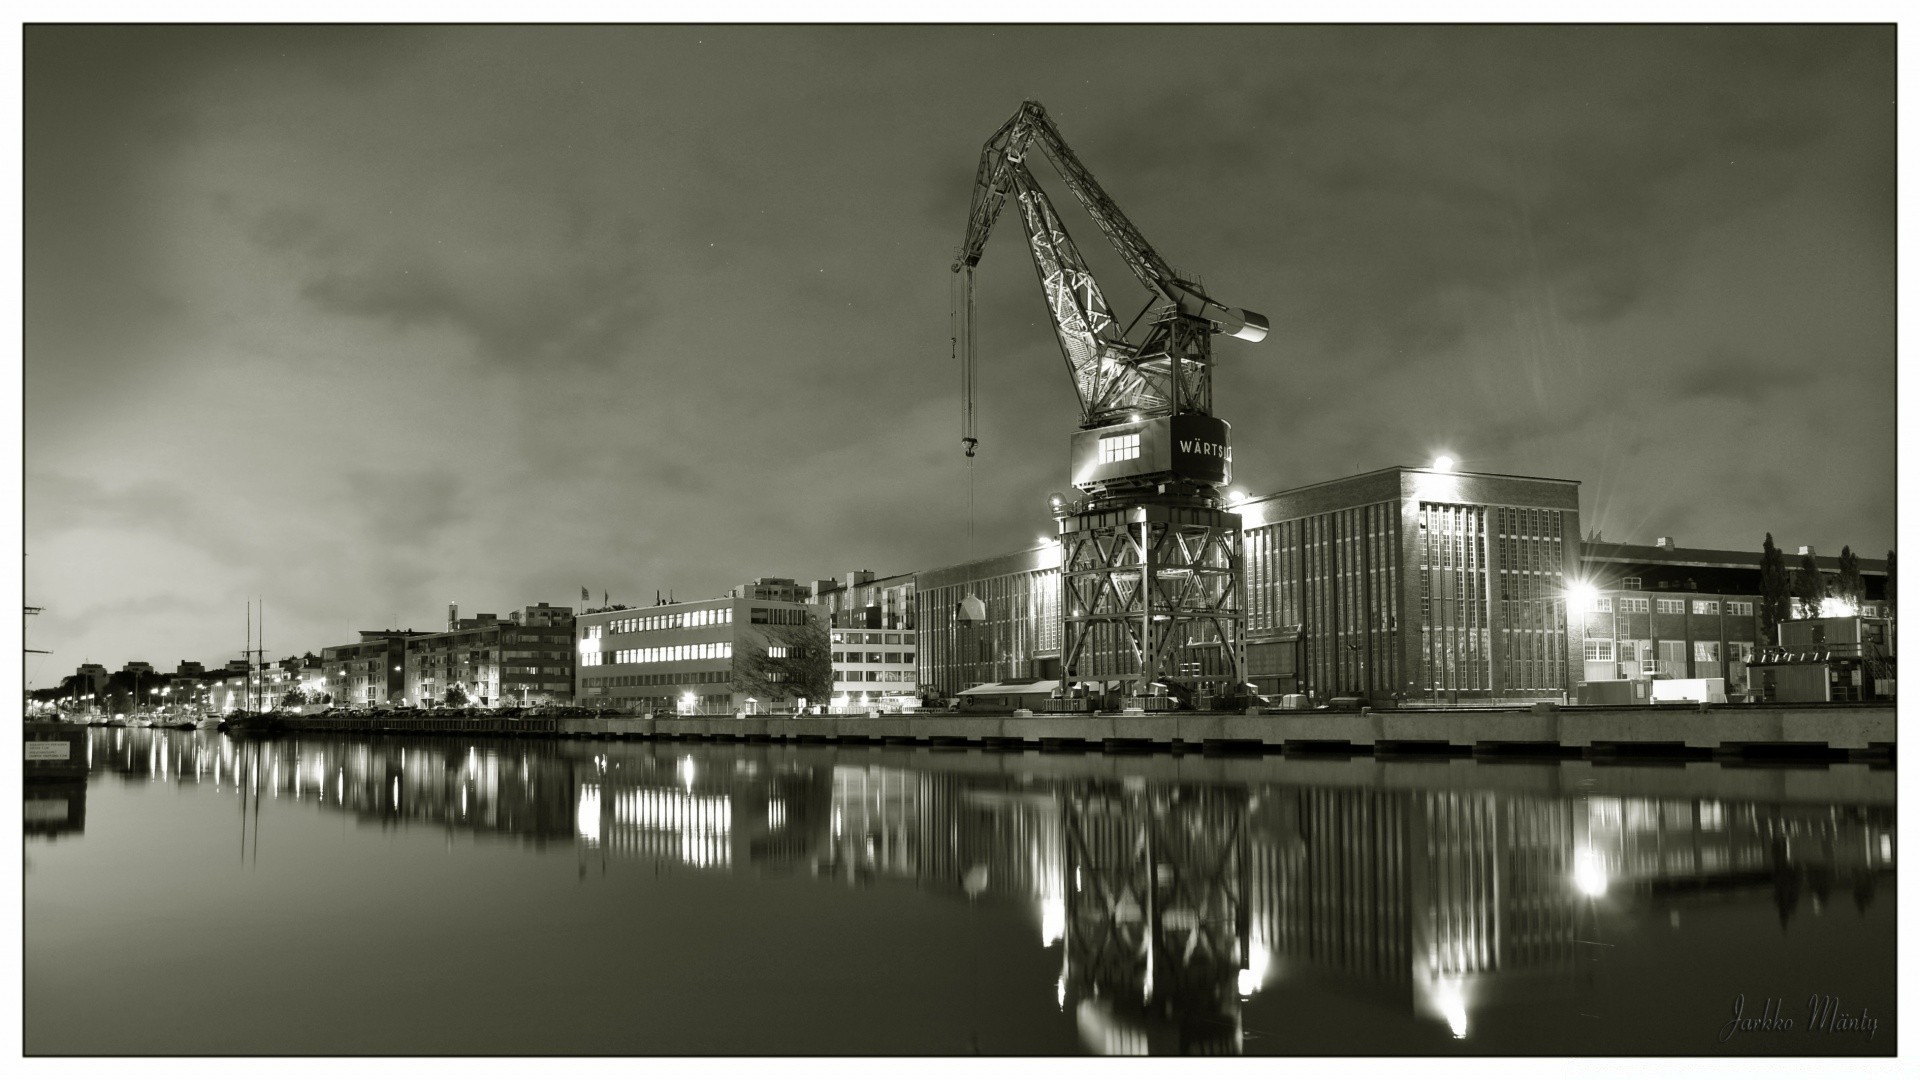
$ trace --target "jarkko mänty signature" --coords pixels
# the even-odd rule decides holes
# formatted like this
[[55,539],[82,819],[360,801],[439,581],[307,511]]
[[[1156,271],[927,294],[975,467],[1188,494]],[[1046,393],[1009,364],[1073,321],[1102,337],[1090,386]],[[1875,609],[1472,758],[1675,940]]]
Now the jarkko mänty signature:
[[1745,994],[1736,997],[1732,1006],[1732,1019],[1720,1030],[1719,1041],[1725,1043],[1737,1034],[1752,1032],[1788,1032],[1799,1030],[1816,1035],[1863,1034],[1871,1041],[1880,1023],[1879,1018],[1871,1016],[1864,1005],[1853,1012],[1844,1008],[1837,996],[1815,993],[1808,1000],[1804,1025],[1798,1027],[1794,1018],[1785,1015],[1783,999],[1765,998],[1759,1015],[1747,1016]]

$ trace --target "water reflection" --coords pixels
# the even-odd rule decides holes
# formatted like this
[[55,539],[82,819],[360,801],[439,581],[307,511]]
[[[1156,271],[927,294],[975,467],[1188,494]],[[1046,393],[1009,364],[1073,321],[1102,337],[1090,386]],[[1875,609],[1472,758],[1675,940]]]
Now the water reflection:
[[31,838],[54,839],[83,834],[85,826],[87,782],[83,778],[72,780],[30,780],[23,784],[23,820],[24,836]]
[[[1478,1012],[1498,1003],[1577,995],[1590,988],[1602,917],[1649,909],[1677,921],[1693,908],[1751,897],[1770,898],[1783,928],[1838,901],[1865,911],[1895,870],[1895,815],[1891,799],[1828,803],[1467,789],[1456,781],[1401,788],[1240,780],[1078,775],[1058,757],[1029,770],[1019,756],[921,755],[651,744],[302,738],[239,743],[204,732],[94,731],[94,773],[164,783],[210,785],[257,809],[260,799],[310,802],[386,829],[420,825],[578,850],[580,875],[615,860],[692,873],[810,876],[854,887],[895,880],[956,901],[1018,905],[1032,917],[1034,949],[1059,951],[1055,1002],[1089,1051],[1114,1054],[1234,1054],[1243,1048],[1242,1008],[1255,996],[1297,983],[1384,1005],[1468,1041]],[[51,822],[51,814],[29,815],[28,833]]]

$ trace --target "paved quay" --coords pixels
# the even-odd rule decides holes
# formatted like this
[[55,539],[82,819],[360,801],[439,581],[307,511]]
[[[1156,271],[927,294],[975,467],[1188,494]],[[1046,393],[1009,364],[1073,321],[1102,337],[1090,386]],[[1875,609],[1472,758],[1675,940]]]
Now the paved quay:
[[1127,751],[1186,749],[1248,752],[1414,754],[1541,754],[1555,756],[1655,755],[1697,759],[1791,757],[1891,761],[1896,747],[1896,710],[1892,705],[1731,706],[1672,705],[1622,708],[1537,706],[1529,710],[1408,709],[1380,711],[1328,712],[982,715],[931,713],[873,716],[719,716],[636,718],[288,718],[284,730],[397,733],[773,741]]

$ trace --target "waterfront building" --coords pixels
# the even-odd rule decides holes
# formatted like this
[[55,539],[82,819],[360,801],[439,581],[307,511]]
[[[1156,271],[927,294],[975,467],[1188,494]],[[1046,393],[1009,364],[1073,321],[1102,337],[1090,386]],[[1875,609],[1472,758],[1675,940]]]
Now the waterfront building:
[[[919,640],[919,681],[941,697],[951,698],[976,685],[1011,681],[1059,678],[1061,621],[1060,611],[1062,547],[1052,541],[1027,550],[917,573],[913,601],[913,621]],[[971,595],[984,603],[985,618],[965,621],[956,615],[960,603]]]
[[855,709],[910,710],[918,706],[918,663],[916,653],[916,633],[911,630],[835,629],[830,631],[833,662],[832,707]]
[[77,668],[75,675],[72,696],[82,702],[89,711],[105,709],[106,686],[110,676],[109,670],[101,663],[84,663]]
[[1398,466],[1247,500],[1234,508],[1242,515],[1247,675],[1262,693],[1439,703],[1560,700],[1575,680],[1567,662],[1565,590],[1577,567],[1579,528],[1577,481]]
[[462,620],[451,610],[448,631],[411,636],[405,643],[405,698],[411,703],[423,705],[444,703],[451,688],[458,686],[474,705],[488,706],[506,703],[526,705],[572,702],[574,694],[573,608],[539,603],[511,613],[503,619],[490,612]]
[[1755,699],[1764,702],[1819,702],[1887,700],[1895,696],[1895,665],[1893,623],[1890,619],[1849,616],[1788,620],[1778,624],[1778,646],[1762,647],[1751,661],[1752,686]]
[[411,629],[403,630],[363,630],[357,643],[324,647],[321,653],[326,692],[337,706],[382,706],[402,703],[404,690],[403,677],[406,641],[420,633]]
[[832,626],[873,629],[914,630],[914,603],[917,574],[907,573],[877,578],[869,569],[849,573],[840,578],[814,580],[808,601],[824,610]]
[[[1596,539],[1581,543],[1580,597],[1572,626],[1571,651],[1580,657],[1584,682],[1644,679],[1723,679],[1730,695],[1754,692],[1748,667],[1767,640],[1761,621],[1761,550],[1681,549],[1672,537],[1658,537],[1653,545],[1633,545]],[[1886,561],[1859,559],[1864,595],[1859,614],[1872,618],[1885,612]],[[1839,572],[1838,558],[1816,556],[1815,564],[1828,576]],[[1789,571],[1799,564],[1797,553],[1785,555]]]
[[[1242,501],[1242,613],[1248,678],[1261,693],[1440,703],[1561,700],[1578,677],[1568,664],[1565,590],[1577,567],[1579,530],[1577,481],[1394,467]],[[1060,679],[1060,548],[1048,542],[1033,549],[917,574],[915,602],[923,682],[947,697],[981,683]],[[957,619],[956,606],[969,594],[985,602],[986,618],[975,621]]]
[[769,600],[785,603],[806,603],[809,599],[809,588],[789,578],[771,577],[762,577],[732,588],[726,595],[731,598]]
[[733,596],[640,608],[584,613],[576,619],[576,693],[578,701],[642,711],[702,714],[784,710],[797,707],[805,692],[780,689],[782,662],[793,658],[792,649],[826,648],[827,630],[821,611],[806,603]]
[[900,710],[917,707],[919,682],[914,609],[916,575],[908,573],[878,579],[870,570],[850,572],[841,578],[814,580],[809,599],[832,627],[833,675],[831,704],[836,708]]

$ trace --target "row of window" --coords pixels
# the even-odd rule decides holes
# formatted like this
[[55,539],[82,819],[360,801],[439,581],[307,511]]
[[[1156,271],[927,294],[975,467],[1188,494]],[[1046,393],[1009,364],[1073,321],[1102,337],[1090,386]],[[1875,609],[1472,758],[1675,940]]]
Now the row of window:
[[732,643],[722,641],[615,650],[608,652],[583,654],[583,663],[589,655],[603,658],[596,662],[589,662],[589,666],[605,663],[621,664],[675,662],[689,660],[714,659],[729,659],[732,654]]
[[916,681],[916,673],[911,671],[865,671],[850,670],[834,672],[835,683],[869,682],[889,682],[912,683]]
[[836,644],[890,644],[894,645],[914,643],[914,636],[910,631],[904,635],[898,632],[879,633],[875,632],[864,633],[855,631],[833,631],[831,640]]
[[730,678],[729,672],[666,673],[589,677],[582,680],[582,687],[687,685],[715,684],[728,682]]
[[621,634],[731,624],[732,607],[719,608],[694,610],[618,619],[601,624],[584,627],[581,634],[583,640],[598,638],[608,634]]
[[754,624],[775,625],[805,625],[812,621],[812,613],[804,609],[770,609],[762,607],[753,607],[750,611],[750,622]]
[[832,654],[835,664],[882,664],[912,664],[916,658],[914,652],[841,652],[837,651]]
[[[1592,604],[1595,612],[1645,613],[1649,612],[1649,599],[1636,597],[1597,597]],[[1682,599],[1663,598],[1653,601],[1653,610],[1661,614],[1686,614],[1688,602]],[[1721,613],[1721,602],[1713,600],[1693,600],[1691,604],[1692,615],[1717,615]],[[1754,613],[1752,601],[1726,601],[1726,614],[1734,616],[1750,616]]]
[[[1687,643],[1683,641],[1638,639],[1615,641],[1604,638],[1590,638],[1585,641],[1584,660],[1601,662],[1658,662],[1676,664],[1685,663]],[[1721,658],[1721,641],[1700,640],[1692,643],[1693,661],[1705,663],[1717,663]],[[1745,663],[1753,656],[1754,646],[1752,642],[1727,642],[1727,659],[1736,663]]]

